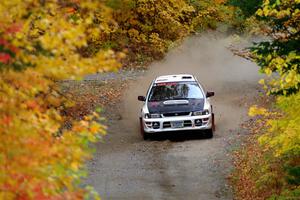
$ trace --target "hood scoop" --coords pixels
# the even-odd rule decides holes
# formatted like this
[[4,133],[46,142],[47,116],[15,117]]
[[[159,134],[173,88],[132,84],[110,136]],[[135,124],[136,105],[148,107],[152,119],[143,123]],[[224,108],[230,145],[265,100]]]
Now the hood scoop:
[[184,105],[189,104],[189,101],[187,100],[166,100],[168,101],[164,101],[163,104],[166,105]]

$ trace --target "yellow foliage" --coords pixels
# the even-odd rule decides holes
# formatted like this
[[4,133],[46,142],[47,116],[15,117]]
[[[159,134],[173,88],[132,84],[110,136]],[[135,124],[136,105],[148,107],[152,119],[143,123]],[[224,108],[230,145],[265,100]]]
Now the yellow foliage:
[[259,115],[263,115],[261,116],[268,115],[268,113],[267,109],[263,108],[260,108],[255,105],[251,107],[250,108],[248,114],[249,116],[253,117]]
[[118,69],[121,65],[118,60],[124,55],[117,54],[110,50],[96,52],[91,56],[82,55],[81,49],[87,47],[90,37],[88,33],[93,32],[93,37],[98,37],[104,32],[109,32],[110,28],[103,23],[101,27],[97,27],[92,23],[96,13],[104,10],[102,18],[110,18],[108,9],[100,1],[67,1],[9,0],[3,0],[0,5],[0,66],[0,141],[0,168],[1,172],[0,181],[0,196],[4,199],[15,199],[19,196],[23,199],[42,199],[57,198],[81,199],[88,190],[80,188],[77,183],[81,176],[80,171],[84,163],[90,156],[88,142],[96,142],[101,134],[105,133],[105,127],[95,122],[97,114],[80,121],[72,121],[70,129],[62,128],[67,116],[61,115],[61,111],[69,104],[68,97],[61,94],[55,82],[67,78],[79,78],[85,74]]
[[266,32],[272,40],[263,42],[256,45],[253,49],[253,53],[255,60],[260,66],[263,72],[272,77],[271,81],[266,83],[269,93],[280,94],[290,94],[299,90],[300,80],[299,66],[300,61],[299,48],[299,37],[298,37],[300,29],[299,25],[300,17],[300,12],[298,8],[298,3],[293,0],[275,1],[274,2],[265,0],[263,4],[263,7],[256,12],[258,16],[262,17],[269,23],[269,27]]

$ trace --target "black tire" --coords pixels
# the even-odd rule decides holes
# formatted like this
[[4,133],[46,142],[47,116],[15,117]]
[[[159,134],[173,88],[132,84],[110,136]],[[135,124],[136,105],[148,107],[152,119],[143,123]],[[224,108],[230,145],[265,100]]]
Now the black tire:
[[211,129],[207,129],[205,132],[207,138],[213,138],[214,132],[212,127]]
[[213,138],[215,130],[215,120],[214,113],[212,113],[212,125],[211,129],[207,129],[205,132],[206,137],[209,138]]
[[148,133],[144,132],[143,139],[146,140],[150,139],[150,137]]
[[212,131],[215,132],[216,128],[215,124],[215,120],[214,113],[212,113]]
[[142,120],[140,117],[140,133],[144,140],[150,139],[149,138],[149,134],[145,132],[143,127]]

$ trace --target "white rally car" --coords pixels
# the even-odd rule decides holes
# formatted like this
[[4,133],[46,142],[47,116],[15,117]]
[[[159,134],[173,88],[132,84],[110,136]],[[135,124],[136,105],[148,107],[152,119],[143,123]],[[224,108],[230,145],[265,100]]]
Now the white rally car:
[[138,100],[144,102],[140,115],[140,119],[141,133],[144,139],[148,138],[152,135],[162,132],[193,130],[207,134],[208,137],[213,137],[214,126],[214,117],[213,108],[208,97],[214,96],[214,92],[205,92],[198,81],[193,75],[185,74],[177,74],[175,75],[169,75],[157,77],[152,82],[146,96],[138,96]]

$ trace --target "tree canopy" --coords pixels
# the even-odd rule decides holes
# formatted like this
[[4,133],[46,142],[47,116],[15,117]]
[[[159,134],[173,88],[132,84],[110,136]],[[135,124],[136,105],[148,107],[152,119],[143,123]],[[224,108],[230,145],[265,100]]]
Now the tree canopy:
[[300,82],[300,50],[299,46],[300,42],[300,33],[299,35],[300,27],[300,9],[299,11],[300,3],[298,0],[287,0],[285,1],[276,1],[274,4],[269,1],[264,1],[263,8],[257,11],[257,15],[270,24],[269,28],[266,32],[270,39],[270,41],[265,41],[257,44],[251,49],[255,56],[255,60],[261,68],[261,71],[271,76],[274,71],[280,76],[271,80],[268,85],[270,93],[285,94],[289,94],[297,92],[299,90]]

